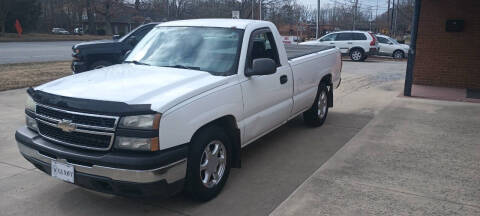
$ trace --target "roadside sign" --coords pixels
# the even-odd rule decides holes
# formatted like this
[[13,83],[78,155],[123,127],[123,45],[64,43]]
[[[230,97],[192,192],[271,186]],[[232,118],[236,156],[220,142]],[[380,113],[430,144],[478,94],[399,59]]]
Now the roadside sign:
[[282,42],[285,44],[292,44],[298,42],[298,37],[296,36],[282,36]]

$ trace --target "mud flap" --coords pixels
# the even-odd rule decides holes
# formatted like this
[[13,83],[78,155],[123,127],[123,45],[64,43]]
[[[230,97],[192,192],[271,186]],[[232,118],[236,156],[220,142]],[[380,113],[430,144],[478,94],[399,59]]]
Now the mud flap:
[[332,84],[329,84],[328,87],[329,91],[328,89],[327,97],[328,95],[327,101],[328,107],[333,107],[333,88]]

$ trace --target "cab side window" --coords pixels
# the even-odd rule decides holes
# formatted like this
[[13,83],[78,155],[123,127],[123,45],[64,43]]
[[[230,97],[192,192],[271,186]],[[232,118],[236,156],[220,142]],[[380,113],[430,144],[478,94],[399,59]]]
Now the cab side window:
[[352,34],[350,33],[338,33],[338,36],[336,37],[336,41],[343,41],[352,40],[353,38],[352,39]]
[[249,45],[248,64],[248,68],[252,67],[254,59],[263,58],[269,58],[275,61],[279,67],[280,63],[277,49],[273,35],[270,31],[261,29],[263,30],[258,30],[254,32]]
[[377,38],[379,42],[379,43],[388,44],[389,42],[386,38],[382,37],[377,37]]
[[331,35],[326,35],[326,36],[320,39],[320,41],[334,41],[336,37],[338,34],[329,34]]
[[367,36],[366,38],[365,34],[361,33],[352,33],[353,39],[354,40],[367,40]]
[[146,28],[140,30],[134,34],[133,34],[136,38],[138,41],[142,39],[151,29],[150,27],[146,27]]

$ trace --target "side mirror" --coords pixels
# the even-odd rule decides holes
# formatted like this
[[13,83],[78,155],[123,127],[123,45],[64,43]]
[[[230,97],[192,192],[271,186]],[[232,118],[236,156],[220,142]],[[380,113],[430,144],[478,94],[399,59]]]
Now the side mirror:
[[273,74],[276,72],[277,68],[276,63],[274,60],[267,58],[257,58],[259,59],[254,59],[253,62],[252,68],[251,70],[247,70],[245,73],[246,76],[261,75],[268,75]]
[[129,37],[127,41],[129,45],[130,44],[131,46],[135,46],[138,42],[136,36],[132,36],[130,37]]
[[389,45],[393,45],[393,43],[392,42],[388,42]]
[[113,35],[112,38],[113,40],[117,40],[120,39],[120,35]]

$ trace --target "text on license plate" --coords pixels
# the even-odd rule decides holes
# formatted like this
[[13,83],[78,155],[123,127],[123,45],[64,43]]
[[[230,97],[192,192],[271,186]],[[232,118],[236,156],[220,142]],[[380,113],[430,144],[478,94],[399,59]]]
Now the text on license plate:
[[62,163],[55,161],[52,160],[51,163],[51,176],[71,183],[74,183],[74,169],[72,165]]

